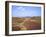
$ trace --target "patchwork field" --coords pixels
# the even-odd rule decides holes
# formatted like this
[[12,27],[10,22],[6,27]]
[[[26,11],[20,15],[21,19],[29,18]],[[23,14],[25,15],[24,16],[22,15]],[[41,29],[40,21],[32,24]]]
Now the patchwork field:
[[16,31],[23,30],[37,30],[41,29],[41,17],[39,16],[36,16],[32,17],[20,17],[22,18],[16,17],[12,17],[12,31]]

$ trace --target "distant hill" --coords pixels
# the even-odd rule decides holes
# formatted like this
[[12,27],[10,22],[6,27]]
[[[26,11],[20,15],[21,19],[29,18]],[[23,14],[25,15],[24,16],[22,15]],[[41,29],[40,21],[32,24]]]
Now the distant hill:
[[[31,16],[27,16],[25,17],[16,17],[17,18],[31,18],[38,17],[38,18],[42,16],[35,16],[29,17]],[[14,17],[14,18],[15,18],[15,17]]]

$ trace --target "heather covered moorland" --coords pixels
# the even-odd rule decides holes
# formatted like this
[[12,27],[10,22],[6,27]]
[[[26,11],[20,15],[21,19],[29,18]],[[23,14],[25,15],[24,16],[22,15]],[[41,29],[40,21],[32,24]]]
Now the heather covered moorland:
[[12,22],[12,27],[13,25],[12,29],[13,31],[24,30],[37,30],[41,29],[41,18],[37,16],[38,17],[22,17],[24,18],[13,17]]

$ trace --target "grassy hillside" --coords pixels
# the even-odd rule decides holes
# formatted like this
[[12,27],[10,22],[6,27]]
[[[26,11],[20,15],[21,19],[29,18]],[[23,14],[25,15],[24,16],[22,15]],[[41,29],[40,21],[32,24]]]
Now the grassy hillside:
[[22,18],[16,17],[12,17],[12,27],[13,25],[12,29],[13,31],[24,30],[36,30],[41,29],[41,20],[40,16],[36,16],[32,17],[20,17]]

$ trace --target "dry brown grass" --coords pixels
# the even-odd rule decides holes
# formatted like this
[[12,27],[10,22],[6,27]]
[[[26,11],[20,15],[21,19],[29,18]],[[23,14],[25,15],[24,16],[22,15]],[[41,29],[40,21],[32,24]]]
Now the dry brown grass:
[[12,29],[13,31],[24,30],[36,30],[41,29],[41,18],[40,17],[36,17],[28,18],[21,18],[13,17],[12,22],[12,27],[13,25]]

